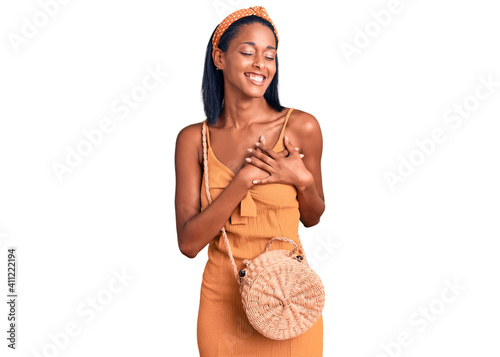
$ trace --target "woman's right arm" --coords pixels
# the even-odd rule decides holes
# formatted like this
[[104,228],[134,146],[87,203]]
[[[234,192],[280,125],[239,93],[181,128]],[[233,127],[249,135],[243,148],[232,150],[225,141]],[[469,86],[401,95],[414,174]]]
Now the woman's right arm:
[[175,165],[176,181],[175,200],[176,222],[179,249],[186,257],[193,258],[216,236],[227,221],[236,207],[245,196],[252,185],[251,179],[244,173],[249,171],[242,168],[230,183],[206,209],[201,212],[200,193],[203,170],[203,154],[201,140],[201,123],[188,125],[180,131],[177,137],[175,151]]

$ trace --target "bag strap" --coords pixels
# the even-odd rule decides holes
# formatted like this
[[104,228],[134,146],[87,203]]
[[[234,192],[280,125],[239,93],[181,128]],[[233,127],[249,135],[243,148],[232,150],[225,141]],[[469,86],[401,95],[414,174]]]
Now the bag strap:
[[[212,200],[209,187],[208,166],[207,139],[206,139],[208,127],[207,129],[206,119],[202,123],[202,135],[203,157],[204,165],[205,185],[205,189],[207,197],[209,204],[211,204]],[[232,252],[230,246],[228,238],[224,226],[221,229],[224,239],[235,277],[238,283],[241,283],[238,272]],[[308,265],[304,249],[303,249],[299,235],[297,235],[298,240],[299,244],[299,249],[306,264]]]

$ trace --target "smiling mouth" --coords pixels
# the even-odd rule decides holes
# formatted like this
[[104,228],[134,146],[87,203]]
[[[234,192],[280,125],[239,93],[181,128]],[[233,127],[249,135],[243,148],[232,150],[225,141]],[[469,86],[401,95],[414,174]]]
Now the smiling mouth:
[[253,73],[248,73],[244,73],[244,75],[251,80],[250,81],[256,84],[262,84],[264,81],[266,77],[265,76]]

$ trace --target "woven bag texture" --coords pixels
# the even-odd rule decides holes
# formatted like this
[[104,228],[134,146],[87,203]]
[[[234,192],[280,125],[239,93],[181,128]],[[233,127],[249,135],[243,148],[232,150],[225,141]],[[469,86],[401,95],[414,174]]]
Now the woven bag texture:
[[[245,276],[241,278],[240,289],[244,309],[251,324],[259,333],[271,339],[282,340],[295,337],[305,332],[317,321],[321,314],[325,303],[325,294],[323,285],[318,275],[307,265],[306,261],[298,259],[294,251],[279,249],[271,250],[267,250],[254,259],[250,260],[244,260],[245,266]],[[279,239],[284,240],[279,237],[274,237]]]

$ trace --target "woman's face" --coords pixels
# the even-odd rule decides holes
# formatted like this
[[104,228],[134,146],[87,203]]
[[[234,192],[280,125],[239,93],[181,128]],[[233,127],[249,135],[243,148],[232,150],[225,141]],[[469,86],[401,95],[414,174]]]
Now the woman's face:
[[223,70],[225,91],[240,92],[243,96],[252,97],[262,97],[274,77],[276,70],[276,43],[274,35],[271,29],[264,25],[259,23],[253,23],[241,27],[238,35],[233,38],[229,44],[228,49],[225,53],[221,52],[220,62],[215,62],[218,67]]

